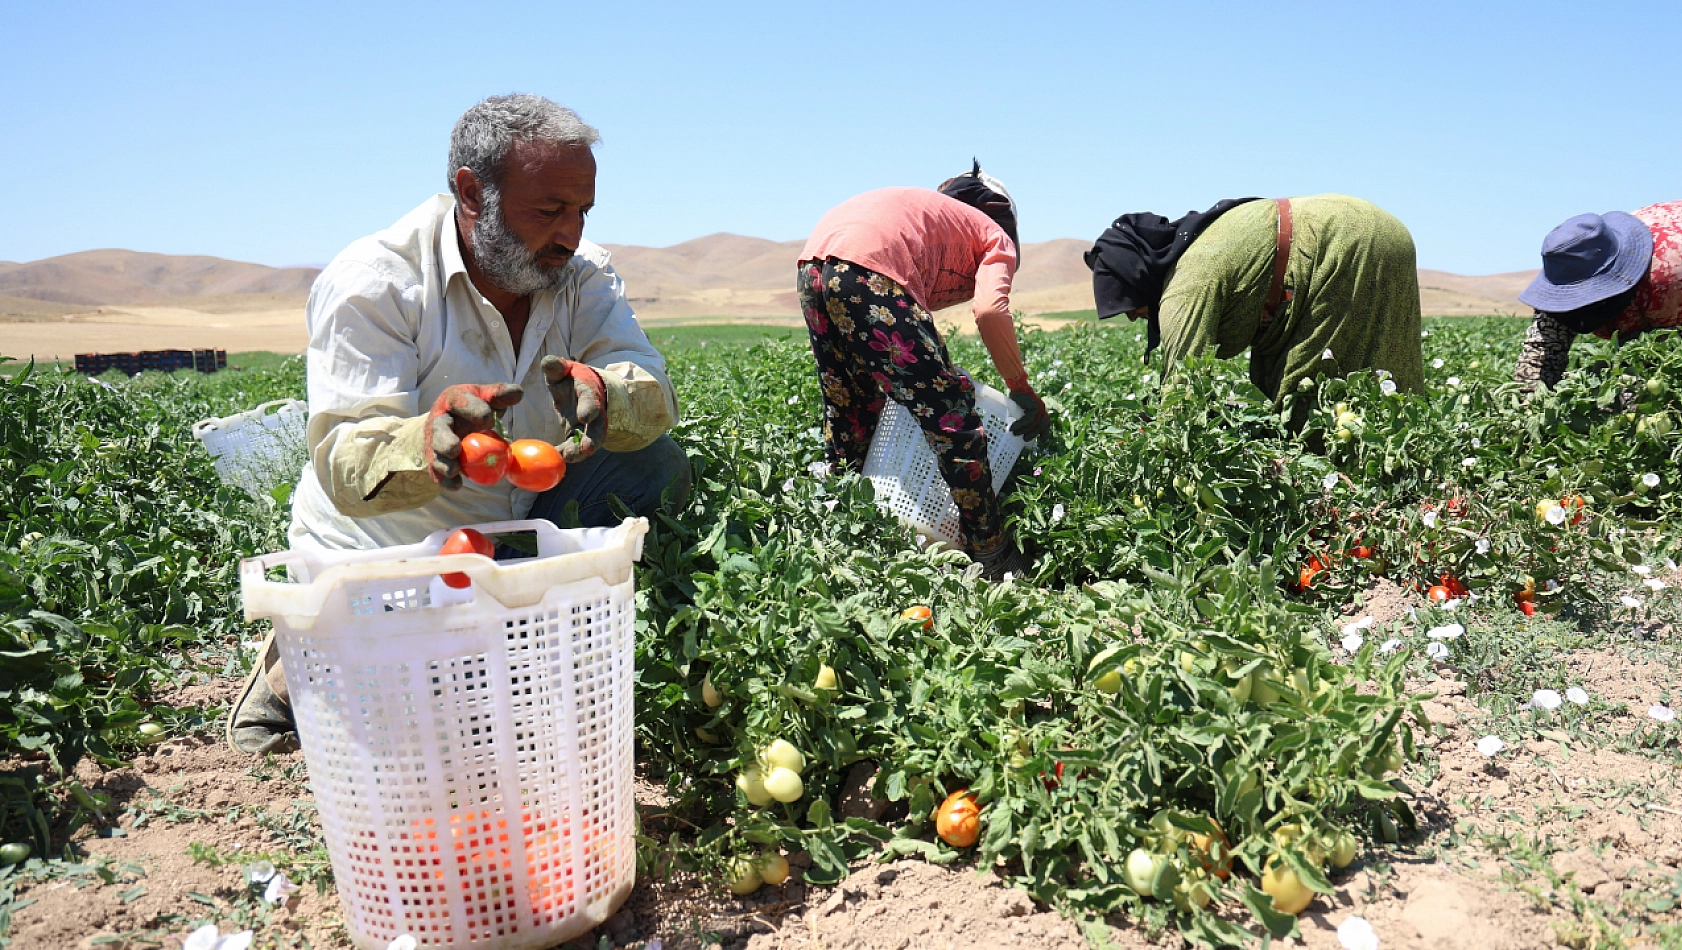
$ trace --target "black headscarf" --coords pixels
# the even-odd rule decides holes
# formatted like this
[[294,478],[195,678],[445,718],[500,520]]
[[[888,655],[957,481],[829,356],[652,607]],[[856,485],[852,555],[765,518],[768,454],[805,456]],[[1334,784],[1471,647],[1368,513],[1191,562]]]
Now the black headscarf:
[[1018,255],[1020,264],[1020,243],[1018,239],[1016,216],[1010,198],[988,187],[983,180],[983,173],[978,161],[972,158],[972,170],[948,180],[938,188],[940,193],[976,208],[984,213],[1005,231]]
[[1121,215],[1083,256],[1093,275],[1094,296],[1100,320],[1145,307],[1149,307],[1147,355],[1160,345],[1161,335],[1158,312],[1166,274],[1202,231],[1227,210],[1257,198],[1224,199],[1205,212],[1192,212],[1175,221],[1147,212]]
[[1615,321],[1632,303],[1640,288],[1640,283],[1612,297],[1599,301],[1577,310],[1550,314],[1553,318],[1579,334],[1592,333]]

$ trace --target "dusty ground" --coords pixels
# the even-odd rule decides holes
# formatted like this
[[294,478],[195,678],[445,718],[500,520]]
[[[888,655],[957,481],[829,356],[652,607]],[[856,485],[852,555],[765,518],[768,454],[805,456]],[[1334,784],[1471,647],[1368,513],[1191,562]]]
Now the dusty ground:
[[[1644,712],[1676,686],[1676,676],[1636,642],[1568,654],[1567,677],[1591,694],[1591,704],[1536,715],[1536,737],[1487,759],[1473,745],[1506,722],[1467,698],[1468,687],[1446,666],[1413,687],[1438,696],[1424,705],[1423,759],[1408,772],[1424,832],[1396,849],[1369,852],[1336,879],[1337,894],[1319,898],[1300,919],[1301,940],[1275,941],[1274,947],[1338,948],[1337,928],[1353,915],[1369,921],[1386,950],[1618,946],[1603,935],[1623,931],[1631,948],[1666,945],[1640,936],[1661,925],[1682,930],[1677,909],[1655,910],[1666,896],[1682,897],[1682,762]],[[14,950],[43,948],[179,946],[169,939],[217,908],[225,931],[250,925],[258,907],[243,881],[238,855],[310,840],[313,819],[301,755],[281,756],[261,765],[206,740],[185,738],[150,749],[129,768],[103,772],[86,764],[78,774],[91,789],[111,793],[116,803],[97,831],[84,831],[77,845],[92,861],[109,860],[115,881],[57,879],[21,885],[12,927]],[[1088,945],[1080,927],[974,867],[937,867],[915,860],[862,864],[837,888],[806,887],[800,880],[801,854],[788,883],[738,900],[682,873],[663,881],[643,877],[620,914],[575,947],[645,947],[656,939],[667,950],[718,946],[751,950],[940,947],[1025,947],[1074,950]],[[268,912],[268,930],[285,946],[346,947],[335,896],[306,887],[289,907]],[[1353,611],[1387,621],[1405,617],[1412,595],[1383,584],[1367,592]],[[1117,947],[1184,946],[1177,934],[1148,935],[1116,919],[1109,937]],[[236,683],[217,679],[168,698],[175,705],[226,704]],[[664,797],[645,783],[637,790],[646,831],[659,832]],[[231,862],[215,867],[190,856],[194,846],[209,846]]]

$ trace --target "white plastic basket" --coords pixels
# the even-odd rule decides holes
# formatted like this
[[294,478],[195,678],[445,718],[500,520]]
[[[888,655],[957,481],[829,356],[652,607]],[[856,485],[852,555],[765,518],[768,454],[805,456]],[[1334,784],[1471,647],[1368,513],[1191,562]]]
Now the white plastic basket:
[[[930,540],[957,547],[961,538],[958,510],[939,471],[937,458],[925,439],[923,430],[905,407],[890,398],[878,422],[862,473],[872,481],[878,505]],[[994,492],[1001,490],[1026,443],[1008,429],[1023,413],[1004,393],[977,383],[973,394],[988,438],[988,454]]]
[[[633,764],[634,561],[640,556],[647,520],[633,518],[616,527],[562,530],[543,520],[476,525],[484,534],[536,531],[538,556],[494,563],[472,555],[436,556],[449,531],[440,531],[413,545],[349,552],[296,550],[243,561],[241,577],[246,619],[272,618],[294,714],[351,939],[363,950],[384,950],[398,935],[411,934],[421,947],[509,950],[555,946],[607,920],[631,893],[635,871]],[[438,576],[449,571],[468,574],[470,587],[451,589]],[[267,579],[276,568],[287,568],[291,581]]]
[[266,498],[274,488],[298,481],[306,456],[307,403],[298,400],[284,399],[265,403],[251,410],[226,417],[201,420],[192,427],[192,435],[204,445],[224,483],[242,489],[255,498]]

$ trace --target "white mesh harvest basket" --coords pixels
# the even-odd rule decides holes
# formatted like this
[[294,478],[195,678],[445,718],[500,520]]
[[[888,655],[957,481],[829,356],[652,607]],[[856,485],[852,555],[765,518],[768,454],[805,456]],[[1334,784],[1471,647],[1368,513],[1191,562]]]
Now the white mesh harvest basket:
[[[960,543],[959,513],[920,426],[904,406],[890,398],[878,422],[862,473],[872,481],[878,505],[932,541],[955,546]],[[1022,410],[1003,393],[978,383],[973,393],[988,439],[988,456],[995,493],[1002,488],[1026,443],[1008,429],[1022,415]]]
[[242,489],[255,498],[265,498],[275,488],[298,481],[306,455],[307,404],[298,400],[287,399],[268,402],[248,411],[225,417],[201,420],[192,427],[192,435],[202,443],[213,459],[216,470],[224,483]]
[[[421,947],[509,950],[555,946],[607,920],[628,896],[634,881],[633,717],[634,599],[633,562],[639,557],[648,522],[633,518],[614,528],[560,530],[545,520],[476,525],[485,534],[536,531],[539,555],[495,563],[473,555],[436,556],[449,531],[436,532],[418,544],[357,552],[291,551],[243,561],[241,575],[246,618],[271,617],[298,730],[352,943],[365,950],[384,950],[398,935],[411,934]],[[471,585],[459,590],[442,584],[440,572],[465,572]],[[291,580],[269,580],[276,568],[286,568]]]

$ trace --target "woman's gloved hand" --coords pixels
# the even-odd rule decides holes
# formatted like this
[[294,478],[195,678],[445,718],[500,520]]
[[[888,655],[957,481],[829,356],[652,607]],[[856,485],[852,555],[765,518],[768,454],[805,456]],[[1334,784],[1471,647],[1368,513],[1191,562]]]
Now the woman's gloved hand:
[[1043,401],[1032,389],[1028,388],[1020,391],[1013,391],[1009,394],[1011,401],[1024,410],[1024,415],[1011,425],[1010,431],[1026,441],[1034,441],[1050,431],[1050,421],[1048,412]]
[[582,439],[575,441],[570,439],[558,447],[569,465],[589,458],[606,435],[608,422],[606,387],[597,371],[583,363],[550,355],[544,358],[540,365],[556,410],[575,432],[581,433]]
[[462,478],[459,463],[462,437],[477,431],[492,431],[496,419],[505,409],[520,402],[524,391],[515,384],[460,384],[448,387],[439,394],[427,417],[423,455],[428,471],[443,488],[453,491],[461,488]]

